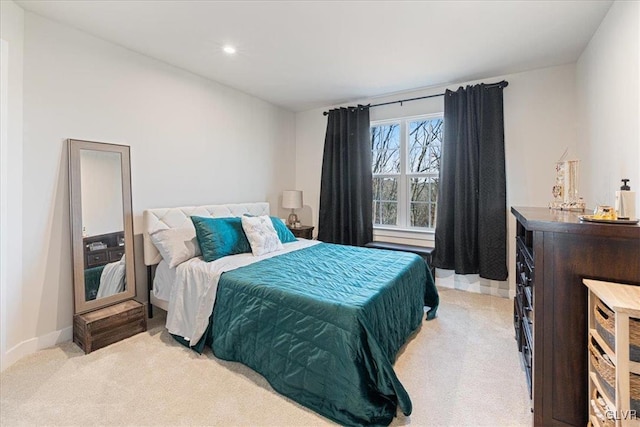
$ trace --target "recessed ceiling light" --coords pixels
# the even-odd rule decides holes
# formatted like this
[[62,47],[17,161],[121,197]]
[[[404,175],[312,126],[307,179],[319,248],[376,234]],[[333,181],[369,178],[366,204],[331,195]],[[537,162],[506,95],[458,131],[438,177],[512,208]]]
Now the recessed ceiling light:
[[226,45],[223,47],[223,51],[228,54],[235,54],[236,52],[236,48],[230,45]]

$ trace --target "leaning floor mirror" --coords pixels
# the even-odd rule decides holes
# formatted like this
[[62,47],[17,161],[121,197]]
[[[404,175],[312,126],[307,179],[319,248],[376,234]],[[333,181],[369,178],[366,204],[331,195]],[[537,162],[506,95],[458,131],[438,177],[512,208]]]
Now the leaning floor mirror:
[[130,168],[130,152],[128,146],[79,140],[68,139],[69,161],[70,204],[73,264],[75,314],[84,313],[133,298],[135,294],[135,280]]

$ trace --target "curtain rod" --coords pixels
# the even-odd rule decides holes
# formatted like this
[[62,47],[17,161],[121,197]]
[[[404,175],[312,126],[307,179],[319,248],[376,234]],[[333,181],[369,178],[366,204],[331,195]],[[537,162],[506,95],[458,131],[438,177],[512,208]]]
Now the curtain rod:
[[[431,98],[435,97],[444,96],[446,93],[440,93],[436,94],[418,97],[388,102],[375,104],[369,104],[368,107],[371,108],[375,107],[400,103],[401,105],[405,102]],[[504,80],[498,83],[486,84],[485,87],[492,87],[497,86],[503,88],[507,87],[509,83]],[[325,117],[330,112],[326,111],[322,113]]]

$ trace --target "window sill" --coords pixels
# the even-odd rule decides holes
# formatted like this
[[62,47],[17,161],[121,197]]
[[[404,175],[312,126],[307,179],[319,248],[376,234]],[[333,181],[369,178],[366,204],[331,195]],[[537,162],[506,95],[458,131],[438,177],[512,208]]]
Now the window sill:
[[374,238],[384,237],[415,240],[433,242],[435,239],[435,230],[423,230],[405,229],[393,227],[374,226],[373,230]]

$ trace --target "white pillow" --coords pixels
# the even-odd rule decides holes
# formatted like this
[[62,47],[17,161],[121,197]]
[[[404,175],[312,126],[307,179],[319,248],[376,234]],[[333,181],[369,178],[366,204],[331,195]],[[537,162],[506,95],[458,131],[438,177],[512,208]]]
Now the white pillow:
[[243,229],[251,247],[253,255],[256,256],[263,255],[278,250],[283,249],[283,246],[274,227],[270,217],[266,215],[254,217],[242,216],[241,219]]
[[197,241],[195,228],[181,228],[179,229],[170,229],[160,230],[150,235],[151,240],[158,250],[163,258],[172,269],[183,262],[195,257],[201,255],[201,251]]

